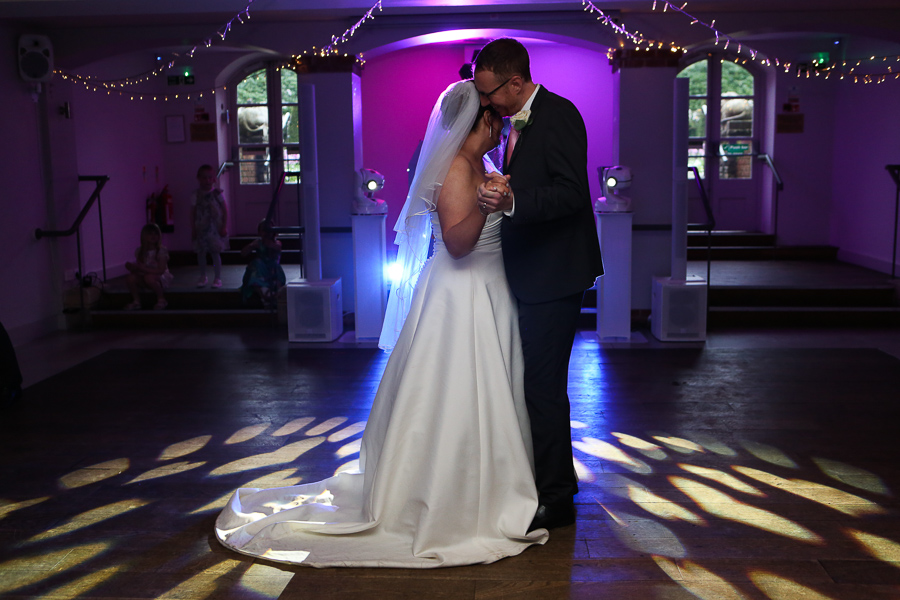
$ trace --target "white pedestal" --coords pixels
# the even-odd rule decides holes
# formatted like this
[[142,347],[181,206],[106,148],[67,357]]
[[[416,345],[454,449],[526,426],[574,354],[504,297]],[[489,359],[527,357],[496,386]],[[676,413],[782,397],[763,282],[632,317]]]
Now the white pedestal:
[[355,334],[357,341],[377,340],[380,335],[387,302],[387,284],[384,271],[386,260],[386,242],[385,227],[386,215],[382,214],[351,215],[354,259],[355,291]]
[[632,232],[633,212],[597,212],[596,216],[597,228],[604,268],[604,275],[599,278],[597,285],[597,335],[599,340],[612,338],[631,339],[631,274],[632,252]]

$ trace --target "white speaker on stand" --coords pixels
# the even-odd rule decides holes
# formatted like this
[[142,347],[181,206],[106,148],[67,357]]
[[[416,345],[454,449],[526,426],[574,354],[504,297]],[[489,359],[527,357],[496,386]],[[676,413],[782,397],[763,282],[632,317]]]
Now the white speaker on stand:
[[287,311],[289,335],[289,342],[331,342],[338,338],[343,332],[342,296],[341,279],[324,279],[317,281],[298,280],[287,282]]
[[707,283],[703,278],[687,275],[687,199],[688,79],[679,77],[675,81],[673,165],[672,238],[671,249],[671,277],[654,277],[652,283],[651,312],[651,332],[659,341],[702,341],[706,339],[707,312]]

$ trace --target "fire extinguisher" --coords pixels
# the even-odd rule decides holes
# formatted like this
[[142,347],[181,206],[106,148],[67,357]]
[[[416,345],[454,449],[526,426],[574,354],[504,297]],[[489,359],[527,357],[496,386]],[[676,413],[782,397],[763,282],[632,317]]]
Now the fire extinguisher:
[[174,232],[174,214],[173,199],[166,185],[159,194],[156,209],[156,222],[163,233],[170,233]]

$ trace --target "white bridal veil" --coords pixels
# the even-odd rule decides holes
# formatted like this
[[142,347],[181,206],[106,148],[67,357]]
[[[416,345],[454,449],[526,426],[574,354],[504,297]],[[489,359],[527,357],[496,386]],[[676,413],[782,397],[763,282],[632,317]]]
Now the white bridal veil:
[[402,274],[391,290],[378,347],[390,351],[394,346],[405,321],[418,277],[426,261],[432,233],[430,213],[436,209],[436,202],[443,182],[455,157],[472,127],[480,104],[478,93],[471,79],[453,83],[441,94],[432,111],[408,195],[394,229],[396,233],[395,243],[398,247],[397,261],[402,268]]

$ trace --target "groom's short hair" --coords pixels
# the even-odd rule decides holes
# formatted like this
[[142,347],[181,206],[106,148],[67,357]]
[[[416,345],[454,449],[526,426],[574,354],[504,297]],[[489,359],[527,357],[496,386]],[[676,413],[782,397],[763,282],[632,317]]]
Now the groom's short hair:
[[506,79],[515,75],[519,75],[529,83],[531,80],[529,55],[525,47],[519,42],[512,38],[498,38],[486,44],[481,50],[475,59],[474,72],[485,70],[491,71],[500,79]]

